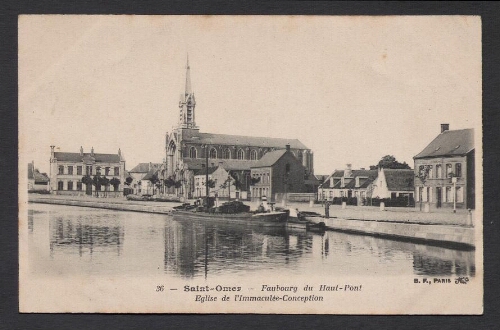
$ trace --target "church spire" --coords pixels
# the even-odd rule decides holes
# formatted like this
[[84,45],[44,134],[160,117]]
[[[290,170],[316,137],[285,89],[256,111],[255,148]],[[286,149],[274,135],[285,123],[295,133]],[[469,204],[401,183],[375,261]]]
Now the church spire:
[[180,97],[179,107],[180,111],[179,115],[179,127],[184,128],[189,128],[196,129],[195,118],[195,107],[196,103],[193,91],[192,90],[190,74],[189,57],[187,54],[186,74],[185,89],[185,94]]
[[187,54],[187,58],[186,73],[185,93],[185,96],[192,94],[191,82],[190,73],[189,58],[189,54]]

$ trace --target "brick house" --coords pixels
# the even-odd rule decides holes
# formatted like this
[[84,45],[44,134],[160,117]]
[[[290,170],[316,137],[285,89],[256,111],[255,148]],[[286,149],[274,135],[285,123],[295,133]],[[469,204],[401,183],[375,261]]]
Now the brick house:
[[[454,208],[454,203],[457,209],[475,208],[475,169],[474,164],[475,158],[474,133],[474,129],[449,130],[449,124],[441,124],[441,133],[432,141],[419,153],[414,157],[415,171],[415,193],[416,207],[419,207],[420,202],[428,204],[430,209],[441,208]],[[425,182],[416,177],[428,169],[428,174]]]
[[307,174],[306,169],[290,150],[290,145],[286,145],[286,149],[271,151],[263,155],[261,159],[251,166],[251,177],[258,180],[251,188],[251,195],[253,199],[264,197],[269,197],[272,201],[281,200],[286,193],[301,193],[306,191],[305,181]]

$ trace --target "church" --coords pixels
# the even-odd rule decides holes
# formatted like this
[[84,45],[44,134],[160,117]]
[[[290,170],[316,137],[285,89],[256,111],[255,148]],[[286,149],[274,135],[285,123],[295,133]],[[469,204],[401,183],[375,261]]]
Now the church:
[[[242,191],[250,192],[252,183],[250,175],[250,170],[266,153],[287,148],[291,151],[304,168],[305,185],[314,178],[313,161],[313,152],[297,139],[276,138],[232,135],[216,133],[203,133],[196,124],[196,102],[191,84],[189,59],[186,66],[185,92],[180,95],[179,108],[179,120],[177,126],[173,128],[172,132],[167,132],[166,139],[165,178],[171,178],[180,183],[180,188],[170,189],[170,193],[175,193],[190,199],[196,189],[195,185],[194,174],[202,172],[208,164],[210,168],[221,166],[241,183],[240,187]],[[312,187],[297,187],[297,192],[314,191]]]

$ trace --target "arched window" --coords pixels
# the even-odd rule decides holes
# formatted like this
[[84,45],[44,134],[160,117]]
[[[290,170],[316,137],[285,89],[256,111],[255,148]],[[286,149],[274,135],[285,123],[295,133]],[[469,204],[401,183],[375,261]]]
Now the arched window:
[[231,153],[229,149],[225,149],[223,152],[223,159],[230,159],[231,157]]
[[244,151],[241,149],[239,149],[237,153],[237,159],[240,160],[244,160],[245,156],[244,158]]
[[250,159],[253,160],[257,160],[257,152],[256,150],[252,150],[250,154]]
[[217,159],[217,150],[215,148],[211,148],[213,149],[210,149],[209,157],[213,159]]
[[197,158],[197,151],[195,147],[191,147],[189,151],[189,157],[192,158]]

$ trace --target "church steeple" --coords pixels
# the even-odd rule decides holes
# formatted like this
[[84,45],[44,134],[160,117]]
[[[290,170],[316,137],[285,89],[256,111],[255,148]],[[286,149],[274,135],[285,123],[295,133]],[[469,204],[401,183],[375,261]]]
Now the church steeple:
[[189,56],[187,56],[186,73],[185,88],[185,92],[183,96],[181,93],[179,104],[180,113],[179,122],[179,128],[197,128],[195,122],[195,106],[196,104],[194,94],[192,91],[191,80],[190,75]]
[[191,94],[192,94],[191,82],[190,73],[189,59],[189,55],[187,55],[186,75],[185,91],[185,95],[186,97]]

